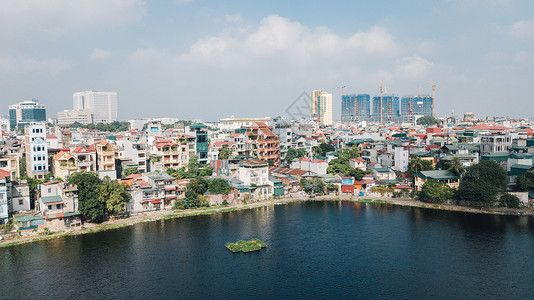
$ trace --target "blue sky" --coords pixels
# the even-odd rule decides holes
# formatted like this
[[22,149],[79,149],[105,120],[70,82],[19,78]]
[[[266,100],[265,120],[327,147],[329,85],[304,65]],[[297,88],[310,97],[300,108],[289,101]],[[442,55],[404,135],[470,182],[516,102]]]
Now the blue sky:
[[208,121],[231,116],[267,116],[284,115],[287,107],[304,91],[319,89],[331,90],[334,95],[333,111],[335,120],[340,118],[340,90],[335,87],[346,85],[344,92],[377,94],[382,81],[388,93],[403,95],[432,92],[428,81],[437,83],[436,112],[438,116],[450,115],[452,109],[458,116],[469,110],[480,117],[490,116],[533,117],[534,99],[534,2],[509,0],[373,1],[215,1],[189,0],[150,1],[102,0],[82,1],[62,0],[2,0],[0,4],[0,74],[3,114],[7,114],[7,105],[35,97],[47,105],[49,117],[56,117],[57,111],[72,109],[72,93],[85,90],[114,91],[119,92],[119,118],[160,117],[196,118]]

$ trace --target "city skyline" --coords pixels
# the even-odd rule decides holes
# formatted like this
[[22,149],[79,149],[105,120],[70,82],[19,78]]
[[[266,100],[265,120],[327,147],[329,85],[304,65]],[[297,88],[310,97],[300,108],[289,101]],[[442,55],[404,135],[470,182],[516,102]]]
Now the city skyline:
[[531,117],[528,109],[534,89],[529,83],[534,79],[530,71],[533,62],[534,21],[529,14],[534,5],[526,1],[499,0],[487,1],[440,1],[408,3],[376,3],[339,1],[326,7],[320,2],[267,3],[255,4],[236,1],[221,3],[189,0],[163,2],[125,1],[95,1],[83,6],[59,0],[52,3],[5,1],[0,4],[0,35],[5,42],[0,52],[0,76],[5,84],[2,115],[7,115],[7,105],[34,98],[47,105],[49,118],[70,107],[72,92],[84,90],[111,90],[122,94],[118,120],[167,116],[189,119],[215,120],[233,115],[240,116],[284,115],[285,109],[304,91],[322,89],[332,93],[333,120],[341,119],[341,90],[336,88],[346,84],[345,93],[378,95],[381,82],[389,93],[404,95],[431,94],[432,89],[428,81],[436,83],[436,117],[447,116],[453,109],[458,116],[470,110],[480,117],[490,116]]

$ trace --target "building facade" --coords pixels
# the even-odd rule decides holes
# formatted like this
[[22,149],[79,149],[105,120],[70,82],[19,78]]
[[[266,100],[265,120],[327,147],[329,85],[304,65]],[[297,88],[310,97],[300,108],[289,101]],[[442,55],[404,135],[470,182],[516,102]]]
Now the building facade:
[[44,179],[49,172],[48,157],[48,149],[46,141],[46,128],[44,123],[33,123],[25,127],[26,153],[26,169],[28,177],[39,179]]
[[401,122],[400,101],[400,97],[392,95],[388,95],[386,96],[377,96],[373,97],[373,105],[372,109],[373,113],[373,121],[376,122],[388,123],[391,122]]
[[415,121],[415,116],[432,116],[433,112],[433,100],[432,96],[426,95],[421,96],[408,96],[402,97],[401,102],[401,113],[403,121],[411,122]]
[[369,121],[371,118],[371,104],[370,95],[366,94],[352,94],[348,95],[342,95],[342,103],[341,122],[348,122]]
[[312,106],[311,119],[318,120],[321,125],[332,125],[332,94],[322,90],[312,90],[311,95]]
[[75,111],[82,111],[87,110],[92,113],[93,121],[95,123],[110,123],[118,120],[118,101],[117,92],[108,92],[88,91],[83,92],[78,92],[73,94],[73,105]]
[[46,122],[46,109],[45,105],[39,104],[37,100],[33,99],[29,101],[22,102],[9,106],[9,115],[10,129],[14,130],[20,127],[24,127],[31,123],[36,122]]

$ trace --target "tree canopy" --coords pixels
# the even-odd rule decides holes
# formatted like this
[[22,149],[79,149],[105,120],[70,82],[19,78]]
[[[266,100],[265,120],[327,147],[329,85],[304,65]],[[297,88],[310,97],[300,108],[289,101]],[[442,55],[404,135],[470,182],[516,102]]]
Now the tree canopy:
[[286,153],[284,161],[285,159],[285,163],[289,165],[293,159],[303,157],[307,156],[306,155],[306,149],[302,148],[297,149],[291,148],[290,147]]
[[85,125],[78,122],[73,123],[68,127],[73,128],[86,128],[91,130],[94,129],[101,131],[110,132],[117,132],[128,131],[130,128],[130,123],[128,122],[121,122],[115,121],[111,123],[107,123],[89,124]]
[[359,154],[360,149],[359,148],[355,146],[350,146],[352,147],[347,147],[340,150],[339,153],[339,158],[349,159],[356,158],[360,156],[360,152]]
[[534,173],[533,171],[529,171],[524,174],[517,177],[517,186],[523,191],[528,191],[534,189]]
[[424,160],[422,159],[418,156],[413,156],[408,163],[408,172],[412,177],[418,172],[422,171],[433,170],[434,169],[433,164],[433,162],[429,160]]
[[324,193],[325,185],[322,179],[318,178],[312,178],[310,179],[302,178],[300,182],[300,185],[303,191],[304,191],[308,194],[312,194],[312,193],[321,195]]
[[132,174],[139,174],[139,169],[136,167],[128,167],[126,168],[125,168],[123,172],[123,176],[126,177]]
[[329,152],[335,151],[335,147],[333,145],[329,144],[327,144],[323,142],[318,146],[314,146],[312,149],[312,150],[315,155],[324,156]]
[[230,158],[232,152],[228,146],[227,144],[223,144],[221,148],[219,149],[219,153],[218,158],[221,159],[226,159]]
[[102,182],[95,173],[89,172],[77,172],[69,176],[68,183],[76,185],[78,190],[78,211],[90,221],[99,221],[104,219],[105,215],[105,204],[99,200],[99,187]]
[[105,206],[106,211],[111,215],[116,215],[122,213],[126,211],[126,203],[131,200],[131,196],[128,192],[127,188],[116,180],[111,181],[107,175],[98,187],[98,191],[99,199]]
[[231,188],[229,184],[226,180],[220,178],[217,178],[209,180],[208,189],[209,192],[215,194],[222,194],[227,195],[231,192]]
[[425,116],[418,119],[417,120],[417,124],[420,125],[429,126],[437,124],[441,123],[440,122],[439,120],[432,116]]
[[419,200],[427,202],[438,203],[446,201],[446,200],[453,199],[454,195],[454,190],[450,187],[444,182],[433,180],[427,180],[423,185],[420,193],[418,194]]
[[483,161],[468,168],[467,169],[460,183],[457,195],[458,195],[458,199],[468,201],[477,202],[484,205],[491,205],[496,202],[498,193],[505,191],[507,186],[507,175],[505,170],[495,161]]

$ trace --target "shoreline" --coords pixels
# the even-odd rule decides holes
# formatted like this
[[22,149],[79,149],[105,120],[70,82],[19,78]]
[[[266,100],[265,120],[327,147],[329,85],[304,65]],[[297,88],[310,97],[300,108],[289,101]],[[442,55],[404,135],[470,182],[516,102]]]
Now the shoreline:
[[127,218],[110,220],[100,223],[85,223],[83,229],[72,231],[60,231],[47,235],[32,234],[12,239],[11,238],[0,241],[0,248],[13,246],[40,241],[93,233],[121,228],[134,225],[140,223],[194,216],[215,214],[278,205],[283,205],[287,203],[314,201],[346,201],[356,203],[385,204],[407,207],[416,207],[420,208],[469,213],[499,215],[521,216],[528,215],[534,215],[534,211],[527,209],[487,208],[478,208],[449,204],[427,203],[412,199],[366,196],[361,197],[352,195],[338,196],[325,195],[314,198],[285,198],[261,201],[244,204],[239,204],[231,206],[217,206],[191,210],[165,210],[144,212],[138,213]]

